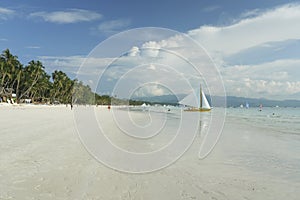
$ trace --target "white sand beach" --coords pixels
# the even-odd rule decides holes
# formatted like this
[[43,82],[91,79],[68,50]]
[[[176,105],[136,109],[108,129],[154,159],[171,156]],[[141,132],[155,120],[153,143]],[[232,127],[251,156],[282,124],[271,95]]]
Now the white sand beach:
[[[284,199],[299,199],[300,177],[300,135],[287,133],[264,127],[260,127],[245,121],[238,122],[237,117],[227,116],[223,133],[216,147],[208,157],[202,160],[197,157],[200,143],[198,137],[189,150],[176,162],[168,167],[152,173],[138,174],[125,173],[110,169],[93,158],[87,151],[80,141],[76,129],[73,112],[76,107],[72,110],[65,106],[8,106],[0,105],[0,199],[29,199],[56,199],[60,200],[71,199],[139,200],[162,199],[166,200],[193,199],[238,200],[261,199],[265,200]],[[111,111],[99,107],[99,114],[109,120]]]

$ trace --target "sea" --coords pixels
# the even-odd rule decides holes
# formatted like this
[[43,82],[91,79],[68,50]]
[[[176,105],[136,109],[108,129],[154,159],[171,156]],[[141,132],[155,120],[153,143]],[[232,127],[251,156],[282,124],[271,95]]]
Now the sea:
[[283,133],[298,134],[300,135],[300,107],[265,107],[261,109],[257,107],[258,108],[252,108],[226,108],[226,116],[236,119],[238,123],[238,121],[252,125],[258,126],[258,127],[274,129],[274,130],[279,131]]
[[[295,183],[300,181],[300,108],[288,107],[279,107],[247,108],[225,108],[225,114],[224,129],[223,129],[219,140],[212,153],[207,157],[211,162],[220,164],[226,166],[232,166],[234,170],[243,168],[247,169],[258,176],[264,175],[286,181]],[[169,123],[165,124],[174,128],[168,129],[168,132],[175,130],[179,123],[181,115],[192,118],[196,117],[196,113],[184,112],[180,112],[180,108],[170,107],[170,109],[159,109],[165,112]],[[211,112],[204,112],[200,114],[201,128],[199,135],[207,134],[207,130],[215,126],[210,117],[215,113],[222,121],[223,117],[219,115],[224,114],[224,108],[215,107]],[[155,108],[151,110],[154,112],[160,110]],[[197,146],[195,149],[199,150],[200,146]],[[211,156],[217,154],[220,156]]]
[[[258,127],[262,128],[266,128],[287,134],[296,134],[300,135],[300,107],[264,107],[260,109],[259,107],[252,107],[248,108],[244,107],[242,108],[238,107],[234,107],[224,108],[215,107],[209,112],[205,112],[201,113],[201,117],[202,121],[208,122],[210,119],[212,113],[215,113],[217,115],[225,115],[225,120],[233,120],[238,123],[244,123],[249,125]],[[177,119],[181,117],[182,108],[169,106],[171,107],[160,107],[138,108],[132,108],[131,111],[143,111],[141,112],[149,111],[153,113],[157,112],[158,113],[162,112],[167,114],[168,118],[172,119]],[[192,113],[189,114],[192,115]]]
[[224,139],[219,141],[219,148],[224,154],[228,164],[240,167],[244,167],[255,173],[268,176],[272,179],[277,178],[282,181],[299,183],[300,179],[300,109],[299,107],[265,107],[261,109],[252,107],[254,108],[228,108],[226,111],[226,120],[225,124],[230,124],[231,127],[226,129],[222,135]]

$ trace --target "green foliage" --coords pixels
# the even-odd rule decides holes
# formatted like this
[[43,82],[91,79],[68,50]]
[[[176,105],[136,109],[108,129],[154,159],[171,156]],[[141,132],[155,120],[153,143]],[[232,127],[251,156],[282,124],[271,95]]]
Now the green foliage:
[[10,50],[6,48],[0,56],[0,97],[5,95],[4,91],[9,91],[9,95],[5,94],[7,96],[11,95],[12,91],[17,94],[17,101],[20,102],[25,99],[30,99],[34,102],[45,103],[61,103],[68,104],[73,103],[79,104],[116,105],[140,105],[144,102],[138,101],[117,99],[106,95],[101,96],[96,93],[92,92],[90,86],[85,84],[81,81],[70,79],[63,71],[54,71],[51,76],[45,72],[45,68],[41,62],[32,60],[25,67],[18,61],[18,57],[11,54]]
[[[17,101],[20,102],[24,99],[32,99],[33,102],[48,103],[53,103],[57,102],[62,103],[71,103],[72,99],[74,85],[77,80],[71,80],[64,72],[60,71],[56,71],[52,73],[52,77],[45,72],[45,68],[41,62],[32,60],[25,67],[18,61],[18,57],[11,54],[9,50],[7,49],[3,51],[0,57],[0,87],[2,91],[9,91],[13,91],[17,96]],[[89,88],[88,92],[91,97],[92,93]],[[5,96],[4,92],[2,92],[0,95]]]
[[74,86],[75,81],[70,79],[64,72],[55,70],[52,74],[52,79],[53,81],[52,86],[50,89],[50,93],[51,101],[54,102],[56,101],[62,103],[71,103],[72,99],[73,86]]
[[80,81],[79,83],[76,79],[74,83],[73,96],[73,103],[80,104],[95,104],[95,95],[91,90],[90,86],[86,85],[85,85]]
[[49,92],[51,85],[50,80],[50,76],[44,71],[44,67],[40,61],[33,61],[33,60],[28,63],[28,65],[21,69],[20,74],[20,79],[19,77],[20,83],[17,89],[16,90],[17,98],[20,99],[24,98],[28,98],[36,100],[38,99],[41,101],[45,101],[45,99],[49,98]]

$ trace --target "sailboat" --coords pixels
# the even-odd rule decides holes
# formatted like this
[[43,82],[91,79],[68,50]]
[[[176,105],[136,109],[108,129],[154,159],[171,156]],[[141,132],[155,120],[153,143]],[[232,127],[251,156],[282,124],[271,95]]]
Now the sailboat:
[[188,95],[183,99],[178,103],[189,107],[184,111],[194,111],[203,112],[210,111],[212,108],[209,104],[205,95],[200,85],[200,90],[199,95],[198,93],[195,99],[195,93],[192,93]]

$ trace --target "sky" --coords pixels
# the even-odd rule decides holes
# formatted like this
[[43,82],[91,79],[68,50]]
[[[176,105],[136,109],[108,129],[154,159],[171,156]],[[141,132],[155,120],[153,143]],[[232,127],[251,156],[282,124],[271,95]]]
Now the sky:
[[[94,0],[51,0],[47,1],[35,0],[0,0],[0,50],[9,49],[25,65],[32,60],[42,60],[48,74],[58,69],[64,71],[71,77],[78,77],[79,67],[84,63],[91,63],[89,72],[101,71],[113,60],[112,56],[104,53],[100,56],[95,54],[103,48],[100,44],[107,40],[113,42],[114,35],[127,31],[139,35],[133,38],[126,36],[133,43],[120,44],[120,48],[128,52],[117,60],[106,73],[106,78],[100,81],[103,87],[108,88],[112,84],[126,85],[134,88],[142,95],[148,96],[155,95],[162,95],[169,91],[174,91],[178,93],[189,93],[188,86],[182,88],[183,82],[174,80],[188,79],[193,87],[197,87],[198,79],[192,76],[196,74],[185,61],[173,55],[178,53],[198,65],[206,65],[216,69],[220,74],[227,95],[246,97],[274,99],[300,99],[300,25],[300,1],[276,0],[255,1],[215,0],[188,0],[184,1],[168,0],[161,1],[157,0],[149,1],[133,0],[129,1],[115,0],[108,1]],[[207,92],[218,95],[220,87],[220,79],[217,85],[209,75],[212,71],[201,68],[203,76],[207,85]],[[144,27],[158,27],[157,31],[149,28],[149,38],[140,38],[142,33],[130,30]],[[95,82],[100,74],[81,76],[101,91]],[[154,56],[145,48],[160,48],[159,56]],[[126,74],[126,78],[118,84],[121,74]],[[199,45],[199,49],[191,43],[192,40]],[[145,66],[132,69],[127,66]],[[169,78],[162,76],[165,72],[169,73]],[[138,84],[144,86],[144,91],[138,88]],[[198,59],[195,59],[195,52],[199,53]],[[114,51],[115,47],[105,47]],[[119,91],[127,91],[120,86]],[[139,83],[131,85],[134,82]]]

